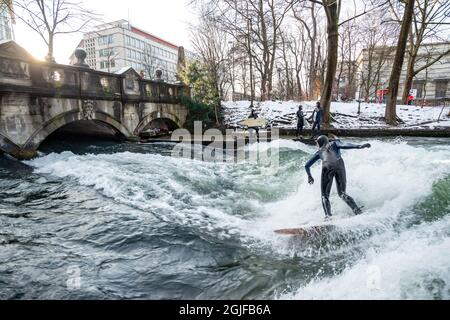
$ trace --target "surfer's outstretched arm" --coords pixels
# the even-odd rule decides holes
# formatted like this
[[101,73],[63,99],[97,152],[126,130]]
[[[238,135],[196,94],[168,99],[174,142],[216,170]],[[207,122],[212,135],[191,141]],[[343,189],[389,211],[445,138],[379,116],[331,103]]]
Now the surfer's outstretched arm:
[[343,143],[342,141],[338,140],[336,140],[335,143],[338,148],[339,149],[343,149],[347,150],[354,149],[360,149],[369,148],[372,146],[369,144],[359,145],[348,143]]
[[311,172],[311,168],[316,162],[320,160],[320,156],[319,153],[317,153],[306,163],[305,168],[305,169],[308,175],[309,183],[312,184],[314,183],[314,179],[312,177]]

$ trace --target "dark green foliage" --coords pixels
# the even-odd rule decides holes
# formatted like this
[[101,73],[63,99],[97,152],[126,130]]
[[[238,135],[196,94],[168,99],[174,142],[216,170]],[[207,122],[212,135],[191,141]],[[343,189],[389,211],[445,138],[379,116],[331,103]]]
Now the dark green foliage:
[[216,127],[222,122],[221,110],[221,100],[219,92],[215,84],[208,75],[206,68],[200,63],[200,62],[196,61],[186,67],[181,73],[181,77],[184,83],[190,86],[192,91],[192,98],[186,97],[182,98],[182,103],[188,108],[189,112],[185,127],[191,131],[193,130],[195,121],[202,121],[204,130],[205,129]]
[[215,117],[214,107],[204,103],[191,99],[188,97],[181,97],[181,103],[188,108],[189,112],[186,120],[185,127],[187,129],[192,133],[194,129],[194,121],[201,121],[203,125],[203,128],[208,128],[215,127],[216,122]]

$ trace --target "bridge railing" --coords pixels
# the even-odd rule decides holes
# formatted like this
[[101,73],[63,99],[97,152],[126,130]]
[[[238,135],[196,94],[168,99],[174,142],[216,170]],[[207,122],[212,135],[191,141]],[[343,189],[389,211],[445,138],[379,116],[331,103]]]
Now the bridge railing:
[[58,64],[52,64],[36,61],[26,61],[11,57],[0,56],[0,92],[28,93],[38,96],[100,100],[120,100],[125,102],[132,100],[144,102],[153,102],[173,104],[178,103],[183,94],[189,94],[189,88],[181,84],[174,84],[157,81],[145,80],[138,77],[131,79],[136,84],[134,93],[128,93],[126,86],[129,76],[98,71],[91,69]]
[[185,86],[178,84],[172,84],[158,81],[142,80],[141,83],[141,91],[143,94],[141,98],[143,101],[147,101],[167,103],[179,103],[182,96],[189,95],[189,88]]

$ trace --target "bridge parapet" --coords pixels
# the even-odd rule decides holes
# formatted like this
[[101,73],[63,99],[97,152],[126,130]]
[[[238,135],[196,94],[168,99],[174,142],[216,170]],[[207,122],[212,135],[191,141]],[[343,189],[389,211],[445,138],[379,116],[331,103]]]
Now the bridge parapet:
[[179,103],[182,95],[189,95],[189,88],[181,84],[174,84],[143,79],[131,68],[123,74],[114,74],[66,65],[50,64],[34,60],[25,60],[2,55],[0,59],[0,92],[9,92],[32,93],[37,96],[47,96],[63,98],[88,98],[100,100],[113,100],[167,103]]

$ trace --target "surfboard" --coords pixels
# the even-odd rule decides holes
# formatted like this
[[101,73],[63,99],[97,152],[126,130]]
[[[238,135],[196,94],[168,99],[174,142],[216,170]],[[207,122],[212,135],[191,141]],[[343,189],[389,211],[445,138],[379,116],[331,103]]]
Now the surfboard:
[[261,127],[266,126],[268,122],[266,119],[262,118],[256,118],[258,119],[249,118],[251,119],[247,119],[240,122],[238,124],[242,126],[253,127]]
[[334,225],[328,224],[323,224],[325,225],[308,226],[297,228],[274,230],[275,233],[280,235],[297,236],[309,237],[322,234],[333,231],[336,227]]

